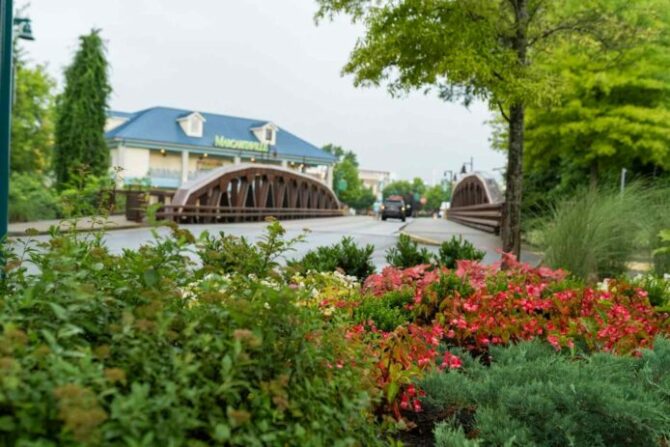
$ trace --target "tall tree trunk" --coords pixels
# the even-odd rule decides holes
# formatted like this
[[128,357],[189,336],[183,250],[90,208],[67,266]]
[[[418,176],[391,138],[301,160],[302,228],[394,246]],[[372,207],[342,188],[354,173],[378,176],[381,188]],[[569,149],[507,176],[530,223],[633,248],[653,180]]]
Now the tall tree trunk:
[[518,258],[520,254],[521,204],[522,200],[522,188],[523,178],[522,165],[524,140],[525,107],[523,103],[516,103],[510,107],[509,123],[508,161],[506,173],[506,181],[505,204],[503,215],[502,237],[503,252],[515,254]]
[[[521,233],[521,208],[523,179],[522,174],[522,167],[524,143],[525,105],[522,98],[517,98],[511,104],[509,114],[509,130],[508,163],[506,174],[506,182],[505,205],[503,212],[502,239],[502,247],[504,252],[513,254],[520,259]],[[528,65],[528,60],[527,56],[528,44],[527,32],[529,19],[528,0],[511,0],[514,9],[515,29],[515,34],[512,40],[512,48],[516,53],[519,66],[524,67]]]

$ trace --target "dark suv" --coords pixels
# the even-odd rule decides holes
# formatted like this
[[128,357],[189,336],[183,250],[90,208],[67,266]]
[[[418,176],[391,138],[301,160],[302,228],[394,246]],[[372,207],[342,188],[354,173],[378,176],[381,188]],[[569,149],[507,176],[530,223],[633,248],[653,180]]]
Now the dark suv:
[[381,219],[385,221],[388,217],[395,218],[399,218],[404,222],[406,219],[406,207],[404,201],[402,197],[395,196],[391,196],[384,201],[381,207]]

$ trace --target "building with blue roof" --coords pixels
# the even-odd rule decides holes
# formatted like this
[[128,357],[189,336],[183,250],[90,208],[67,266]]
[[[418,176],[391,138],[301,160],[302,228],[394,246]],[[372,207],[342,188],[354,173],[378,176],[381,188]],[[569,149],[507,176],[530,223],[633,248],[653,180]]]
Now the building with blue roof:
[[332,167],[337,160],[335,156],[304,140],[269,121],[163,107],[154,107],[132,113],[109,110],[106,128],[106,138],[111,151],[112,166],[122,168],[122,176],[126,182],[142,179],[150,182],[153,187],[166,188],[175,188],[209,170],[228,164],[238,164],[244,161],[279,165],[311,174],[332,186]]

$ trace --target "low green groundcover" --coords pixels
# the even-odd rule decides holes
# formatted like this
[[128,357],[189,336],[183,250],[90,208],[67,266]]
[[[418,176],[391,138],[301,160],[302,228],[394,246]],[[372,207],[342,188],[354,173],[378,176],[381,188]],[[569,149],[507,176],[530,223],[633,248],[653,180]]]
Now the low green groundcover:
[[476,360],[468,360],[462,370],[429,374],[420,384],[426,394],[422,399],[427,413],[441,414],[443,421],[435,430],[436,445],[440,447],[511,446],[656,446],[667,445],[670,426],[670,340],[658,338],[653,350],[645,350],[640,357],[614,355],[602,353],[579,359],[564,353],[557,353],[549,344],[534,342],[492,349],[490,367]]

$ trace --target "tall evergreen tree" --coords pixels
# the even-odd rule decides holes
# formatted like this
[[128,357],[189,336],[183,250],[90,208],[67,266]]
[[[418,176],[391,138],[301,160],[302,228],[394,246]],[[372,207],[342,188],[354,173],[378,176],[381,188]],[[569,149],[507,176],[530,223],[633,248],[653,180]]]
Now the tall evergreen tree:
[[74,171],[84,168],[91,174],[101,176],[109,171],[109,152],[104,136],[104,130],[111,87],[108,78],[108,64],[105,53],[105,47],[100,35],[100,30],[92,30],[90,34],[80,37],[80,47],[76,54],[73,62],[65,71],[66,86],[63,93],[58,99],[55,138],[55,153],[54,166],[57,180],[60,187],[68,183]]

